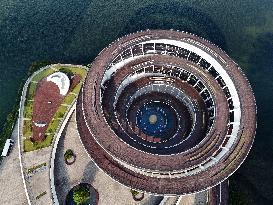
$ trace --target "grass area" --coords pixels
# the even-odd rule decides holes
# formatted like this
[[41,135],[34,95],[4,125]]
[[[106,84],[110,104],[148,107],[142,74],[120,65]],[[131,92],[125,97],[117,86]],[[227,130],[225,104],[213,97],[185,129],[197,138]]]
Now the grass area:
[[63,102],[63,104],[71,104],[74,100],[76,97],[74,94],[69,93],[65,98]]
[[45,77],[55,72],[53,69],[49,68],[49,69],[44,70],[40,72],[36,75],[33,77],[32,81],[37,81],[37,82],[41,80]]
[[26,101],[25,103],[23,115],[24,118],[30,118],[31,120],[32,116],[33,105],[33,101]]
[[26,138],[30,138],[32,135],[32,121],[30,120],[24,120],[23,127],[23,136]]
[[28,87],[27,96],[29,100],[32,100],[34,97],[35,92],[37,85],[37,83],[35,83],[31,82]]
[[44,140],[40,142],[33,142],[29,139],[25,139],[24,142],[24,152],[27,152],[36,150],[44,148],[50,146],[53,140],[53,135],[46,135],[46,136],[45,140]]
[[82,86],[82,82],[78,84],[72,91],[74,93],[78,94]]
[[54,134],[56,132],[60,122],[62,121],[58,119],[54,119],[49,123],[46,133],[50,133]]
[[[38,142],[33,142],[29,139],[32,134],[31,120],[24,120],[23,134],[25,138],[24,143],[24,152],[32,151],[46,147],[50,146],[52,143],[54,135],[58,128],[61,121],[68,109],[68,106],[61,105],[58,109],[53,118],[51,122],[50,122],[46,131],[47,135],[44,141]],[[71,105],[76,98],[75,94],[79,93],[80,89],[81,89],[82,83],[87,73],[88,72],[84,69],[73,66],[63,66],[58,64],[54,66],[54,69],[50,68],[43,71],[39,73],[33,77],[32,81],[39,81],[45,77],[57,71],[61,71],[66,73],[69,75],[74,74],[78,74],[82,76],[82,80],[71,92],[76,93],[74,94],[68,93],[64,100],[62,104]],[[28,118],[32,119],[33,101],[28,101],[34,99],[35,91],[38,83],[30,82],[27,93],[24,111],[24,118]]]
[[54,116],[53,119],[56,119],[63,118],[68,108],[67,106],[60,106]]
[[[74,100],[76,97],[75,93],[76,94],[78,94],[82,86],[82,82],[81,82],[76,86],[75,87],[65,98],[63,104],[71,104]],[[75,94],[72,94],[73,93]]]
[[54,67],[55,69],[65,73],[69,73],[78,74],[83,78],[85,78],[87,71],[84,69],[74,66],[67,66],[59,65],[55,65]]

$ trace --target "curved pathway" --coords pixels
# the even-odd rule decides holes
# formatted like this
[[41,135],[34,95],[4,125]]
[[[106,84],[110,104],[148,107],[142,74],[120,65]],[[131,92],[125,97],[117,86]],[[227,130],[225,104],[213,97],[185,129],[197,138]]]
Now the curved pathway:
[[[24,107],[28,86],[34,76],[40,72],[46,69],[54,67],[54,65],[51,65],[44,67],[37,71],[27,80],[25,84],[22,92],[19,113],[19,121],[18,131],[19,151],[19,156],[21,169],[22,179],[25,186],[25,193],[28,200],[28,204],[50,205],[53,204],[50,180],[50,161],[51,159],[53,146],[52,145],[48,147],[33,151],[29,152],[23,152],[23,115]],[[71,110],[75,109],[76,98],[71,104],[68,110],[60,123],[58,128],[55,134],[52,144],[54,144],[56,136],[63,131],[64,126],[62,126],[70,116],[72,114]],[[82,66],[73,65],[67,64],[63,64],[61,65],[68,66],[78,67],[86,69],[86,67]],[[41,166],[33,172],[27,171],[31,168],[36,166]]]
[[[134,201],[129,189],[115,181],[98,168],[88,155],[82,145],[78,134],[75,116],[75,112],[70,119],[65,130],[62,135],[59,142],[55,159],[55,170],[54,168],[55,182],[56,190],[58,198],[60,204],[64,204],[65,197],[70,189],[77,184],[82,183],[90,183],[99,193],[99,205],[103,205],[107,204],[112,205],[158,205],[162,201],[163,197],[159,196],[154,196],[146,194],[143,200],[139,202]],[[77,159],[74,164],[70,165],[69,166],[65,164],[63,154],[68,149],[72,149],[77,156]]]
[[18,146],[18,137],[17,139],[18,131],[18,123],[16,123],[11,137],[15,142],[13,147],[8,157],[3,158],[0,165],[0,180],[1,184],[0,189],[0,204],[3,205],[10,205],[12,201],[12,205],[27,205],[28,203],[27,198],[25,194],[24,186],[22,181],[21,174],[20,162],[18,157],[19,153]]

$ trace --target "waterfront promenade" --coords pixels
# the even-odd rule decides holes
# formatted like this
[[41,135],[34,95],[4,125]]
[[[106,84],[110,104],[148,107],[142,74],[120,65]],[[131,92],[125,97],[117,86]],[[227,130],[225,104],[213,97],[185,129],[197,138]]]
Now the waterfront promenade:
[[0,166],[0,204],[3,205],[26,205],[28,204],[21,176],[20,162],[18,156],[19,156],[18,143],[17,132],[18,134],[18,122],[14,127],[13,132],[11,137],[15,142],[13,147],[8,157],[2,159]]

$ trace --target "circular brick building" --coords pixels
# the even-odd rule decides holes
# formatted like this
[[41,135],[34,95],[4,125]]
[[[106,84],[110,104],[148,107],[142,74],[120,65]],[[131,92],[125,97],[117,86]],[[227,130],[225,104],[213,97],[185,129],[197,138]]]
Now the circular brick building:
[[77,119],[78,129],[84,146],[90,156],[100,168],[118,182],[134,189],[151,193],[178,195],[201,191],[217,185],[231,175],[242,163],[246,157],[253,143],[256,126],[256,107],[254,97],[250,85],[238,66],[221,49],[207,41],[191,34],[181,32],[161,30],[148,30],[123,37],[112,43],[100,53],[93,63],[78,99],[77,110]]

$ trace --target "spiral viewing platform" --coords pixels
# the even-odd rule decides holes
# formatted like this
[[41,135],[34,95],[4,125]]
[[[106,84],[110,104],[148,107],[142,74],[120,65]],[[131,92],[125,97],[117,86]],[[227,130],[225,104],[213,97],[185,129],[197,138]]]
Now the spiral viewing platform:
[[224,51],[206,40],[191,34],[177,31],[155,30],[146,30],[123,37],[114,42],[102,51],[94,61],[89,71],[77,102],[77,124],[82,143],[90,156],[100,168],[118,182],[134,189],[151,193],[166,195],[178,195],[199,192],[217,185],[229,177],[241,165],[248,154],[253,143],[256,127],[256,106],[254,97],[249,83],[239,67]]

